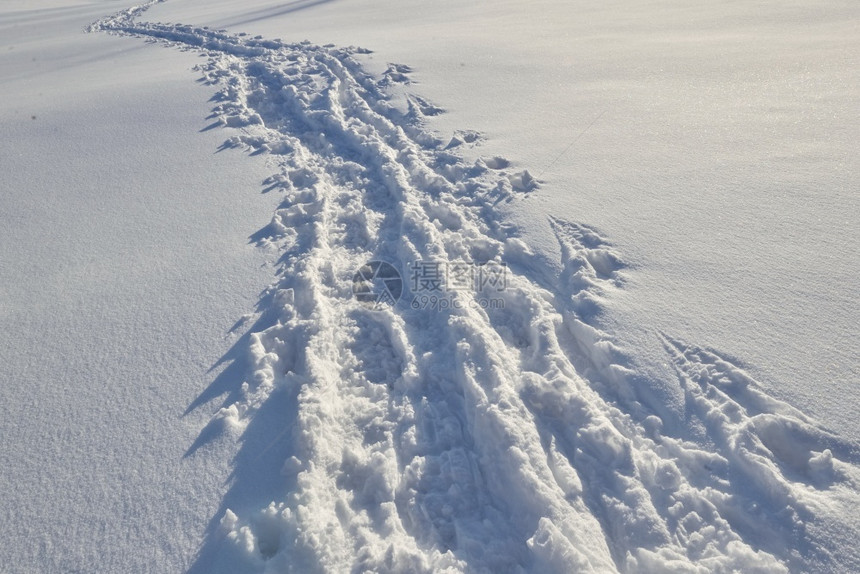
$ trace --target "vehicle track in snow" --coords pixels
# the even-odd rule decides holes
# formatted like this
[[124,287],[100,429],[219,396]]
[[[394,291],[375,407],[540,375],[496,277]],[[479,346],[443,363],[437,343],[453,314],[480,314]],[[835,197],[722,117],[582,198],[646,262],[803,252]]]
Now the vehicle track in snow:
[[[624,261],[595,229],[556,217],[549,222],[562,248],[561,275],[542,263],[499,215],[497,205],[540,187],[527,171],[515,171],[504,157],[465,162],[456,148],[476,143],[478,135],[465,131],[444,142],[426,129],[422,119],[442,110],[412,94],[405,113],[389,102],[387,86],[408,81],[410,68],[393,64],[380,79],[365,73],[354,56],[362,50],[287,43],[185,25],[137,21],[154,1],[98,21],[89,29],[145,39],[207,56],[199,71],[217,90],[212,124],[236,129],[224,145],[273,155],[280,169],[264,183],[284,196],[270,223],[253,239],[278,254],[277,278],[259,302],[260,320],[242,340],[250,367],[201,437],[229,431],[242,437],[233,487],[192,571],[331,572],[411,572],[736,571],[857,570],[860,556],[834,553],[859,534],[838,519],[847,504],[859,511],[857,452],[795,409],[766,395],[742,369],[718,355],[660,334],[685,396],[685,428],[667,433],[651,393],[625,355],[594,323],[609,296],[623,285]],[[369,261],[390,261],[410,283],[410,262],[436,262],[448,269],[505,269],[504,286],[446,292],[447,308],[413,308],[408,297],[396,305],[369,306],[353,297],[354,276]],[[249,494],[250,485],[265,482],[276,487]]]

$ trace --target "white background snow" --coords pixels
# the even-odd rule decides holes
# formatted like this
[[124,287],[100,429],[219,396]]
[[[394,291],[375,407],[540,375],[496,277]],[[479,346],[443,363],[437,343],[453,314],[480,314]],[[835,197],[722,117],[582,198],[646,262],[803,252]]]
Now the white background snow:
[[[503,175],[529,171],[541,184],[483,212],[441,202],[428,211],[465,222],[439,232],[444,249],[495,250],[517,269],[520,295],[485,330],[472,315],[439,342],[437,362],[417,356],[410,380],[409,351],[434,349],[434,340],[410,338],[410,315],[377,318],[340,306],[355,332],[336,319],[319,319],[319,331],[356,335],[350,368],[369,390],[393,362],[404,372],[383,396],[391,404],[424,393],[437,424],[457,420],[476,434],[439,458],[465,456],[476,493],[447,494],[466,507],[473,499],[488,526],[458,508],[436,514],[429,480],[392,486],[391,452],[409,462],[405,439],[383,450],[340,457],[353,427],[330,431],[296,415],[303,397],[239,388],[266,368],[250,334],[270,353],[280,332],[263,332],[281,299],[260,294],[271,284],[286,288],[280,235],[258,246],[277,207],[304,182],[262,193],[266,177],[308,169],[343,178],[347,170],[318,152],[306,166],[257,151],[275,137],[252,122],[238,129],[214,126],[214,95],[238,68],[206,67],[210,51],[147,44],[142,38],[83,31],[91,23],[129,7],[126,1],[6,0],[0,7],[0,51],[4,138],[0,144],[0,484],[0,571],[18,572],[264,571],[360,568],[561,571],[589,562],[595,569],[748,568],[856,571],[858,398],[860,295],[860,160],[855,150],[860,130],[860,6],[855,2],[497,2],[330,0],[170,0],[141,13],[138,22],[180,23],[247,36],[372,50],[353,57],[375,81],[386,77],[395,108],[421,97],[423,132],[446,142],[465,129],[480,133],[478,144],[457,146],[458,166],[498,156],[512,163]],[[550,392],[539,360],[516,348],[519,335],[546,342],[536,326],[575,309],[541,299],[537,285],[563,300],[576,261],[593,272],[583,293],[598,298],[600,311],[586,325],[619,350],[608,355],[631,375],[611,393],[602,387],[612,371],[576,328],[554,361],[578,367],[577,352],[592,366]],[[475,364],[477,388],[490,380],[501,404],[523,405],[539,436],[516,474],[507,459],[488,463],[491,452],[507,453],[508,414],[485,427],[468,417],[443,416],[424,380],[464,357]],[[729,447],[748,438],[727,425],[724,446],[710,428],[701,436],[671,417],[695,411],[698,404],[759,418],[751,431],[764,447],[753,460]],[[544,406],[579,397],[618,426],[611,404],[631,419],[630,447],[612,446],[615,435],[594,422],[566,451],[564,429],[581,422],[573,413]],[[627,490],[615,484],[606,492],[624,504],[597,503],[588,486],[609,480],[594,468],[622,468],[627,447],[636,467]],[[726,473],[712,484],[702,471],[694,443],[725,455]],[[306,451],[277,442],[292,417],[318,438]],[[321,393],[347,418],[382,396],[374,391],[356,398]],[[721,378],[745,380],[742,368],[762,390],[715,399]],[[513,223],[530,256],[486,231],[483,224]],[[529,500],[503,481],[547,479],[553,487]],[[390,343],[391,363],[358,348],[365,334]],[[509,543],[501,565],[463,541]],[[607,446],[598,465],[573,452],[590,438]],[[486,336],[488,359],[456,342],[465,332]],[[340,464],[311,471],[301,452],[328,461],[327,440]],[[343,533],[331,535],[336,498],[349,490],[350,511],[337,510]],[[243,111],[277,115],[249,89]],[[384,519],[372,514],[389,489],[398,508]],[[564,516],[593,521],[596,540],[564,522]],[[351,270],[348,251],[330,248],[333,269]],[[682,392],[678,373],[702,384],[703,396]],[[671,439],[657,440],[648,413],[661,416]],[[299,384],[274,365],[274,389]],[[316,516],[308,519],[289,500],[294,490]],[[295,212],[274,217],[310,234]],[[430,525],[390,522],[421,511]],[[223,148],[224,139],[245,135],[247,147]],[[713,521],[698,507],[704,499],[719,509]],[[510,379],[487,373],[500,364],[511,365]],[[321,336],[308,335],[307,347],[325,350]],[[413,492],[415,509],[403,510],[403,492]],[[407,65],[403,79],[391,75],[391,63]],[[450,376],[466,389],[469,368]],[[762,478],[754,488],[737,480],[745,475]],[[674,491],[674,508],[654,492]],[[601,256],[624,263],[600,270]],[[317,536],[315,546],[295,532],[303,529]],[[499,464],[499,485],[485,476]],[[222,405],[233,410],[208,424]],[[508,488],[511,508],[498,501]]]

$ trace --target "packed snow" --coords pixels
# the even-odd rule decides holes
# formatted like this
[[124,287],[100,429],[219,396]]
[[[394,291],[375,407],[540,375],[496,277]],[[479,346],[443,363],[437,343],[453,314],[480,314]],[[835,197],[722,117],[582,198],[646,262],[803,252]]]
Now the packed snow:
[[[661,252],[675,253],[681,232],[636,227],[617,241],[611,231],[657,194],[643,186],[624,201],[575,192],[577,156],[610,169],[612,153],[594,135],[618,127],[619,109],[553,110],[578,126],[559,135],[541,123],[519,143],[547,138],[538,151],[525,153],[479,112],[491,94],[460,95],[474,113],[450,111],[430,83],[477,73],[491,50],[461,55],[466,63],[433,75],[392,52],[411,33],[426,47],[447,23],[451,34],[472,28],[453,22],[484,14],[473,6],[392,6],[363,0],[350,10],[337,2],[155,0],[136,6],[68,1],[4,7],[14,104],[2,116],[12,135],[4,145],[2,338],[4,418],[0,483],[5,491],[0,559],[14,571],[369,572],[852,572],[860,570],[860,454],[856,421],[856,347],[840,338],[857,332],[857,253],[830,236],[811,239],[831,273],[832,292],[810,288],[834,334],[826,341],[839,376],[813,371],[810,379],[840,393],[814,404],[826,420],[809,413],[796,378],[776,379],[779,368],[748,366],[772,347],[765,342],[742,354],[748,338],[715,326],[713,333],[684,324],[684,313],[708,297],[699,265],[682,260],[656,265]],[[832,167],[825,201],[846,200],[828,225],[856,238],[856,159],[838,146],[858,133],[853,117],[834,141],[810,148],[802,136],[782,160]],[[708,124],[692,102],[688,118],[643,141],[650,162],[618,174],[617,186],[654,184],[654,170],[678,175],[654,158],[671,157],[678,126]],[[647,10],[709,33],[740,33],[742,8],[730,5],[719,23],[708,9],[657,3]],[[813,350],[816,325],[796,334],[759,292],[744,293],[738,304]],[[715,196],[693,190],[664,220],[683,217],[694,227],[732,212],[714,210]],[[858,10],[834,2],[817,14],[809,36],[822,45],[822,30],[856,30]],[[497,33],[515,29],[516,5],[482,6],[490,26],[459,41],[486,46]],[[594,30],[591,41],[614,41],[619,54],[583,82],[598,94],[620,80],[607,72],[637,44]],[[714,133],[709,149],[695,134],[683,141],[728,170],[736,166],[725,133]],[[713,272],[729,284],[748,262],[728,238]],[[836,118],[859,93],[837,86],[821,92],[822,105]],[[535,26],[556,33],[567,8],[543,1]],[[527,40],[520,57],[491,70],[535,62],[549,38]],[[518,105],[516,95],[554,87],[528,80],[498,95],[502,107]],[[65,58],[40,74],[27,60],[65,48]],[[638,38],[633,17],[620,4],[612,29]],[[712,321],[735,305],[722,300],[697,309]],[[362,17],[384,30],[408,20],[388,41],[364,27]],[[624,204],[618,211],[596,227],[589,214]],[[281,39],[265,28],[283,26],[298,38]],[[798,3],[793,18],[803,22],[813,9]],[[31,98],[33,85],[51,92],[49,101]],[[845,56],[845,76],[856,78],[856,62]],[[707,181],[707,173],[685,173],[686,183]],[[776,130],[789,110],[772,109]],[[812,350],[786,366],[814,360]],[[642,283],[672,277],[649,291]],[[838,33],[828,50],[842,50]],[[746,224],[748,213],[725,224]],[[695,33],[682,39],[695,50]]]

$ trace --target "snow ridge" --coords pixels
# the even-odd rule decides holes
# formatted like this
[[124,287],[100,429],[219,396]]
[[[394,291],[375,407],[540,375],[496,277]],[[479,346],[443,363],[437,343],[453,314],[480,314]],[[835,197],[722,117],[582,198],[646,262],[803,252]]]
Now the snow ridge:
[[[272,155],[280,168],[265,184],[284,193],[284,201],[255,240],[279,255],[277,279],[260,301],[260,319],[244,339],[250,371],[201,436],[230,431],[243,439],[235,464],[267,459],[273,491],[229,495],[193,570],[203,572],[606,572],[853,571],[860,565],[860,554],[850,544],[860,533],[838,519],[847,505],[860,511],[858,458],[854,445],[842,442],[795,409],[765,394],[741,368],[716,354],[660,334],[685,396],[683,425],[667,429],[652,392],[608,334],[595,327],[606,298],[623,285],[624,262],[597,230],[555,217],[549,222],[563,251],[560,276],[539,260],[494,207],[540,187],[527,171],[516,172],[503,157],[466,163],[456,148],[478,142],[479,135],[463,131],[446,143],[425,129],[421,120],[442,110],[412,95],[404,112],[390,102],[386,87],[408,81],[409,67],[392,65],[379,80],[365,73],[353,56],[362,50],[285,43],[184,25],[136,21],[155,0],[96,22],[89,30],[139,37],[208,56],[199,69],[205,81],[217,87],[212,124],[238,129],[224,145]],[[430,309],[409,293],[396,305],[368,305],[352,295],[356,273],[371,261],[389,261],[409,283],[411,262],[435,262],[449,269],[505,269],[504,284],[450,291]],[[270,439],[259,444],[248,439],[255,432]]]

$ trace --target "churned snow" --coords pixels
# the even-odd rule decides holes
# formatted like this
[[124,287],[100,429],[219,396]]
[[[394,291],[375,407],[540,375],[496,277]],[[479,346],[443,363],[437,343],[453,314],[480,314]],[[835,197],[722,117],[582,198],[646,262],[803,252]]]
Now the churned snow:
[[157,0],[136,6],[68,1],[3,6],[4,122],[0,308],[4,406],[0,474],[4,515],[0,559],[11,571],[370,572],[853,572],[859,568],[860,459],[856,416],[857,226],[856,7],[851,3],[725,5],[520,3]]

